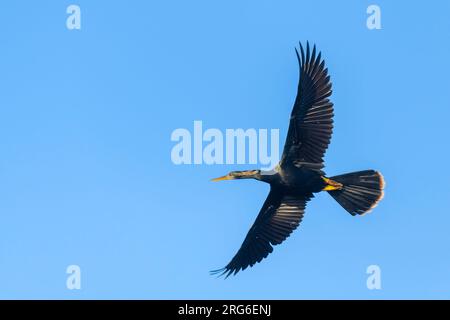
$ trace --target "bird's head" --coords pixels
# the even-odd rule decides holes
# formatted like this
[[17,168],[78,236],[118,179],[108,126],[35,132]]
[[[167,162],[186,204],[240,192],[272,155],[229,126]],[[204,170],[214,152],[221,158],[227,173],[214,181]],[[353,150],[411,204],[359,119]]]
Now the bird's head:
[[248,170],[244,171],[233,171],[224,176],[210,180],[215,182],[218,181],[226,180],[245,179],[255,179],[259,180],[261,176],[261,170]]

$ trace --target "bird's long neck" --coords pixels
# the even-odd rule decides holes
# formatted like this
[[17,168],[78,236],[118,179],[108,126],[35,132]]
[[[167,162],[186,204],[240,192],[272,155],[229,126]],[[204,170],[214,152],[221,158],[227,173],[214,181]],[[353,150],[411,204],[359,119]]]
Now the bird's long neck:
[[267,183],[271,183],[276,180],[276,176],[278,175],[278,172],[274,170],[270,170],[266,171],[265,170],[261,170],[257,178],[256,179]]

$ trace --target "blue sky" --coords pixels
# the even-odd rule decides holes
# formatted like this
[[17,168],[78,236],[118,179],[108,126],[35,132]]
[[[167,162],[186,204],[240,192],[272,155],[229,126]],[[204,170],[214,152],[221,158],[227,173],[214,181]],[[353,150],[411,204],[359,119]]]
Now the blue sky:
[[[0,37],[2,41],[0,75],[0,298],[47,298],[74,299],[113,298],[138,299],[263,298],[270,299],[337,298],[343,299],[450,298],[449,205],[448,142],[450,47],[448,39],[450,3],[444,2],[342,1],[201,1],[79,1],[75,2],[42,0],[5,2],[0,7]],[[351,217],[328,194],[320,194],[308,205],[305,218],[298,230],[262,263],[225,281],[210,276],[207,271],[224,266],[236,252],[268,193],[268,185],[252,181],[212,183],[208,180],[232,170],[254,167],[249,165],[174,165],[171,160],[171,132],[179,127],[192,130],[193,120],[202,120],[204,128],[279,128],[282,144],[296,92],[298,69],[294,49],[299,40],[315,42],[326,60],[334,84],[335,132],[326,157],[326,170],[329,175],[370,168],[382,171],[387,182],[385,199],[369,216]],[[367,30],[366,9],[371,3],[381,6],[382,30]],[[73,3],[81,7],[81,30],[66,29],[66,7]],[[381,267],[382,290],[368,290],[366,268],[373,263]],[[73,264],[81,267],[81,290],[66,289],[66,267]]]

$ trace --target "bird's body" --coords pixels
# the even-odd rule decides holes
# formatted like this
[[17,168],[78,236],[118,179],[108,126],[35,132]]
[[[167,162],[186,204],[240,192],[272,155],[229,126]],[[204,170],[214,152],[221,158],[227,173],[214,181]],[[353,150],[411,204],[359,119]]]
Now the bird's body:
[[262,177],[257,179],[268,183],[273,187],[283,189],[286,193],[297,194],[303,194],[306,192],[316,193],[322,191],[326,184],[322,177],[325,176],[321,170],[317,170],[302,166],[303,167],[289,166],[285,168],[272,171],[266,171],[268,172],[261,171],[260,176]]
[[318,192],[326,191],[345,209],[352,215],[362,215],[376,206],[383,196],[384,180],[379,171],[367,170],[327,178],[323,170],[323,157],[331,138],[333,127],[333,105],[329,99],[331,95],[331,81],[320,53],[316,55],[315,45],[311,51],[307,43],[306,54],[300,44],[301,55],[296,51],[300,66],[300,77],[297,96],[292,111],[285,145],[280,163],[271,171],[252,170],[231,172],[227,175],[213,180],[255,179],[270,184],[270,192],[259,213],[237,253],[225,268],[214,271],[229,276],[256,264],[273,251],[273,246],[281,243],[295,230],[302,220],[307,202]]

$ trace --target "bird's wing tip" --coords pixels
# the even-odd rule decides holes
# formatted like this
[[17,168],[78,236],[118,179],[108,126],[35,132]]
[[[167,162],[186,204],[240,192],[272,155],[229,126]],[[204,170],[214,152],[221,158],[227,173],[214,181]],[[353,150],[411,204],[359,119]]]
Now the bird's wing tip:
[[214,270],[213,270],[209,272],[211,276],[215,276],[218,278],[225,276],[224,279],[227,279],[232,273],[233,275],[233,270],[229,268],[225,267],[220,269]]
[[222,268],[218,269],[209,271],[209,274],[212,276],[217,276],[217,278],[218,278],[224,275],[226,272],[227,271],[226,268]]

